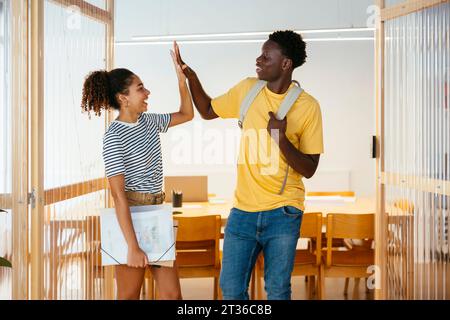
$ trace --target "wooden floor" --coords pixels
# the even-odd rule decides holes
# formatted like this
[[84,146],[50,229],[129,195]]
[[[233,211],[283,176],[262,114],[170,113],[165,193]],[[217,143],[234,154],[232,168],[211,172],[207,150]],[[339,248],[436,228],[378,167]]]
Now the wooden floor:
[[[188,300],[208,300],[212,299],[213,293],[213,280],[205,278],[206,279],[182,279],[181,283],[183,299]],[[353,287],[354,283],[352,278],[350,281],[349,288],[347,297],[344,294],[344,288],[345,280],[338,278],[328,278],[325,283],[326,291],[326,299],[331,300],[352,300]],[[292,299],[297,300],[304,300],[308,299],[307,284],[304,277],[292,277]],[[374,300],[374,292],[370,291],[367,295],[364,286],[364,280],[361,278],[358,294],[359,300]]]
[[[182,279],[181,283],[183,299],[188,300],[211,300],[213,297],[213,278],[205,278],[203,279]],[[328,278],[325,283],[326,291],[326,298],[329,300],[352,300],[353,287],[354,283],[352,278],[350,281],[348,294],[346,297],[343,293],[345,280],[338,278]],[[304,300],[308,299],[307,284],[304,277],[292,277],[292,299],[297,300]],[[10,293],[11,272],[8,270],[3,278],[4,280],[8,279],[10,281],[0,281],[0,294],[0,300],[7,300],[12,299],[10,295],[5,293]],[[363,278],[361,279],[357,297],[361,300],[372,300],[374,297],[373,290],[366,295]]]

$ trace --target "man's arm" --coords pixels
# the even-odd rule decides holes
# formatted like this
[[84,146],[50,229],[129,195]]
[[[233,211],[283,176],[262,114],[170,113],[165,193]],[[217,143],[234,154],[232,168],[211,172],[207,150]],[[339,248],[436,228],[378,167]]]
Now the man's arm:
[[182,68],[187,79],[192,96],[194,104],[196,108],[202,117],[202,118],[206,120],[210,120],[218,118],[218,115],[214,111],[211,104],[212,99],[210,98],[204,90],[199,79],[194,71],[188,66],[182,60],[178,45],[175,42],[175,51],[178,63]]
[[319,162],[320,158],[319,154],[315,155],[305,154],[298,150],[289,140],[286,135],[287,119],[281,120],[276,119],[275,115],[271,112],[269,114],[270,118],[267,129],[272,137],[278,144],[281,151],[285,157],[288,164],[292,168],[306,178],[309,179],[314,175],[317,169]]
[[[214,111],[211,103],[212,99],[207,95],[202,86],[200,81],[197,76],[195,72],[191,69],[189,78],[187,76],[189,86],[193,99],[196,108],[202,117],[202,118],[206,120],[210,120],[218,118],[218,115]],[[187,69],[190,69],[188,66]]]
[[288,163],[295,171],[299,173],[306,178],[309,179],[314,175],[317,169],[320,159],[320,155],[314,155],[304,154],[295,147],[288,139],[285,134],[280,134],[279,145],[281,151],[285,157]]

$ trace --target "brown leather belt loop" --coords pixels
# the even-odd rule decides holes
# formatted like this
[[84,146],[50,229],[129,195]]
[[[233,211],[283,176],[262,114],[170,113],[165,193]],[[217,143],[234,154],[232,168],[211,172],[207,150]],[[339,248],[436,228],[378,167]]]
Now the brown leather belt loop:
[[126,193],[127,199],[131,200],[135,202],[141,203],[141,205],[159,205],[163,203],[164,203],[165,198],[165,194],[163,191],[157,194],[146,193],[127,191]]

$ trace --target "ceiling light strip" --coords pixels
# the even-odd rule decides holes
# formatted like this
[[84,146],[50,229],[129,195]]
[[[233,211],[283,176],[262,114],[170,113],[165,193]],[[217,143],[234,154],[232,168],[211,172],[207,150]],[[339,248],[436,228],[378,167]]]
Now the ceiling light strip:
[[[243,43],[241,44],[250,43],[263,43],[267,40],[195,40],[187,41],[181,40],[183,41],[177,41],[178,44],[234,44]],[[158,45],[172,45],[174,41],[120,41],[116,42],[116,46],[135,46]],[[305,42],[322,42],[345,41],[374,41],[374,37],[364,37],[344,38],[340,38],[336,37],[334,38],[319,38],[305,39]]]
[[[227,33],[205,34],[196,34],[176,35],[154,36],[133,36],[131,40],[142,41],[154,41],[171,40],[194,39],[206,38],[208,39],[230,37],[237,37],[235,38],[244,37],[267,36],[273,32],[239,32],[237,33]],[[305,30],[295,30],[295,32],[302,34],[310,34],[333,33],[356,32],[371,32],[375,31],[375,28],[343,28],[339,29],[327,29]]]

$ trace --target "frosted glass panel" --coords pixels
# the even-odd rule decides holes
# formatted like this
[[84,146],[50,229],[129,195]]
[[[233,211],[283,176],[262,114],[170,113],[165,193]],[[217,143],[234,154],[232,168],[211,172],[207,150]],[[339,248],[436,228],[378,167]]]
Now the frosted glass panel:
[[388,216],[388,299],[450,299],[449,246],[448,242],[450,186],[449,161],[450,145],[449,92],[450,75],[449,71],[450,47],[450,3],[445,3],[413,14],[387,21],[385,25],[385,133],[384,148],[385,152],[386,194],[386,205]]

